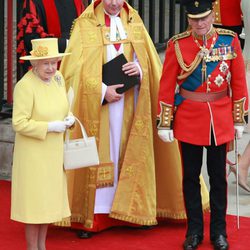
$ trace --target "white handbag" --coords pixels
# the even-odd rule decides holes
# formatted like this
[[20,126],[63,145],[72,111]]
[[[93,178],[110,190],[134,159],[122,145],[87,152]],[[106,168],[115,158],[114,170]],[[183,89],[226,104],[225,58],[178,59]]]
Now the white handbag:
[[75,117],[76,121],[79,123],[83,137],[79,139],[74,139],[70,140],[69,137],[69,131],[67,130],[65,135],[64,150],[64,166],[65,170],[69,170],[87,167],[97,165],[99,165],[99,158],[96,143],[95,137],[88,137],[86,132],[83,126],[79,120]]

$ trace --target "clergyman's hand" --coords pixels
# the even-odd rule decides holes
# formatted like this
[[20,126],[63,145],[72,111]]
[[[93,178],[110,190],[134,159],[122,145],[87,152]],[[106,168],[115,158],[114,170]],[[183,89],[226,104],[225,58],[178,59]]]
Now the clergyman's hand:
[[123,95],[122,94],[118,94],[116,91],[116,89],[120,88],[124,86],[124,84],[116,84],[118,85],[114,85],[108,86],[105,94],[105,97],[104,97],[107,102],[110,103],[118,101],[122,98]]
[[140,71],[137,64],[133,62],[129,62],[125,64],[122,67],[123,72],[128,75],[131,76],[138,76],[140,75]]

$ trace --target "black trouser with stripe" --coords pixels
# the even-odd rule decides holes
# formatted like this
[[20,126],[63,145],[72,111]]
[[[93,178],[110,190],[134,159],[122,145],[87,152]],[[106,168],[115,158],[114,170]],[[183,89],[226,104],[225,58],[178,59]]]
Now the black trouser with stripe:
[[[187,222],[188,226],[186,236],[196,234],[203,237],[203,216],[199,177],[201,172],[203,153],[203,146],[199,146],[187,143],[181,142],[179,144],[182,157],[183,171],[183,188],[185,204],[187,216]],[[206,146],[207,152],[207,171],[209,176],[210,190],[210,208],[211,212],[210,225],[210,239],[212,239],[220,234],[224,235],[226,238],[226,220],[225,222],[227,203],[227,191],[226,168],[226,143],[216,147],[213,139],[211,146]]]

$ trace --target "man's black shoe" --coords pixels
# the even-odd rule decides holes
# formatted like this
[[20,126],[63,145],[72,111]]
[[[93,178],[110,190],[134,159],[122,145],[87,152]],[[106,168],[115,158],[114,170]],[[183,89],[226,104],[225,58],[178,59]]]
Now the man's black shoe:
[[87,231],[82,230],[78,230],[80,231],[77,231],[77,234],[78,238],[83,239],[87,239],[92,237],[92,233]]
[[198,245],[202,242],[202,237],[198,235],[194,234],[196,235],[190,235],[186,237],[186,239],[183,244],[183,249],[186,250],[190,250],[197,249]]
[[222,235],[219,235],[216,237],[212,240],[211,240],[215,250],[227,250],[229,247],[228,241],[227,241],[226,237]]

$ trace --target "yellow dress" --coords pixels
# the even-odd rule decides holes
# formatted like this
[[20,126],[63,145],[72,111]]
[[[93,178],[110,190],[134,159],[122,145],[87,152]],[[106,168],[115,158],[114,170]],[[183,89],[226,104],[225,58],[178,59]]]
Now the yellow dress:
[[11,219],[21,222],[35,224],[55,222],[71,215],[68,202],[67,190],[66,175],[63,169],[63,133],[47,133],[48,121],[62,120],[67,116],[69,109],[63,77],[58,71],[48,86],[41,80],[30,70],[15,86],[14,94],[13,117],[12,121],[14,129],[16,133],[13,160],[12,181]]

